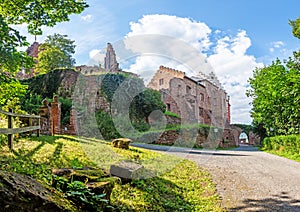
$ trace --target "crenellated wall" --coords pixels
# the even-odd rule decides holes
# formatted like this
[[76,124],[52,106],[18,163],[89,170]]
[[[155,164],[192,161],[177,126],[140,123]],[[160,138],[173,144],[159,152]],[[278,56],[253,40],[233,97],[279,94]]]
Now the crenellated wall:
[[174,78],[175,77],[181,79],[183,79],[185,75],[185,73],[174,69],[162,66],[161,65],[153,77],[150,82],[147,86],[149,88],[156,90],[164,89],[168,89],[170,80]]

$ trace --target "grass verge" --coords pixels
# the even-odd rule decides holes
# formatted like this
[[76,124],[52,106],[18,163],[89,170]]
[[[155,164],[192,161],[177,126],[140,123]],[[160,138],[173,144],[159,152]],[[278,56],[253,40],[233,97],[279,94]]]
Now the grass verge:
[[269,150],[264,148],[260,148],[260,150],[261,150],[268,153],[283,157],[299,162],[300,162],[300,156],[299,152],[298,154],[288,152],[284,152],[282,149],[274,150]]
[[29,175],[41,182],[50,185],[51,183],[51,169],[56,168],[79,167],[87,166],[104,168],[108,170],[110,165],[124,160],[131,161],[142,164],[145,167],[149,174],[147,179],[137,179],[125,184],[116,184],[111,197],[111,204],[115,207],[116,211],[222,211],[219,197],[216,193],[215,187],[209,174],[201,169],[193,162],[168,155],[162,154],[152,151],[132,147],[128,150],[119,149],[111,147],[110,143],[96,139],[80,138],[69,136],[43,136],[39,138],[31,138],[19,139],[14,146],[14,152],[10,152],[6,146],[0,146],[0,170],[11,171]]

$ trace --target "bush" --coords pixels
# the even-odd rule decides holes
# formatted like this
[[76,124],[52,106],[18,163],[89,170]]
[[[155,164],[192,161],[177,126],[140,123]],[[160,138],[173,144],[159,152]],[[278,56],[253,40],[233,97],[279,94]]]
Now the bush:
[[102,136],[105,140],[108,140],[120,137],[120,135],[116,129],[114,125],[114,123],[112,119],[111,115],[103,111],[100,110],[96,112],[96,118],[98,127]]
[[298,157],[300,153],[300,135],[289,135],[285,136],[281,135],[281,136],[268,137],[263,140],[263,142],[262,149],[280,155],[284,156],[288,158],[295,159],[300,158]]
[[165,111],[165,115],[171,116],[172,117],[181,118],[180,115],[177,114],[167,110]]

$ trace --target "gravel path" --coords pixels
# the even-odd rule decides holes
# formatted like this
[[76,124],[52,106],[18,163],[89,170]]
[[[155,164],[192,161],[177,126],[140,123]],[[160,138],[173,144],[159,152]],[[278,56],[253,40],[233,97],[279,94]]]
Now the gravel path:
[[144,144],[133,144],[133,145],[155,150],[164,151],[169,154],[174,154],[197,162],[200,166],[205,168],[210,172],[217,187],[218,192],[222,198],[222,205],[229,211],[296,211],[300,212],[300,163],[259,151],[255,147],[247,146],[242,146],[233,150],[211,151],[195,150],[191,150],[180,148],[174,148]]

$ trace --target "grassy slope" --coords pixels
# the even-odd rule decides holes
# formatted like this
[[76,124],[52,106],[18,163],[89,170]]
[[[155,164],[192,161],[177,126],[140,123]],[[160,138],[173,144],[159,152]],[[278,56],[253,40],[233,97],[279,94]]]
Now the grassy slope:
[[300,162],[300,151],[299,149],[299,154],[292,153],[283,151],[283,150],[284,149],[280,148],[277,150],[273,150],[275,149],[270,150],[265,148],[261,148],[260,150],[273,154],[279,156],[287,158],[293,160]]
[[128,150],[124,150],[112,148],[109,143],[100,140],[63,136],[57,137],[43,136],[39,138],[21,139],[14,145],[14,153],[9,152],[6,146],[0,147],[0,170],[13,171],[29,175],[44,183],[51,184],[51,168],[57,168],[91,166],[97,166],[108,170],[110,165],[119,161],[127,160],[134,161],[143,165],[148,171],[146,177],[153,176],[147,179],[139,179],[123,185],[120,184],[116,185],[111,196],[112,205],[119,208],[123,211],[222,211],[219,198],[215,193],[215,187],[208,173],[202,170],[193,162],[162,154],[147,150],[140,149],[132,147]]

